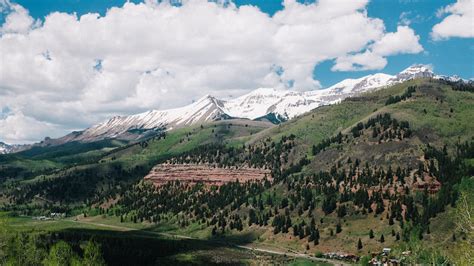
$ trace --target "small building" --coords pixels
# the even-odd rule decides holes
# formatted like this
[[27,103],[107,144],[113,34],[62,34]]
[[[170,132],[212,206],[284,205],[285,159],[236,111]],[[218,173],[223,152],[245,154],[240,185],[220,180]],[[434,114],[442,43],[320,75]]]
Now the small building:
[[383,249],[382,253],[387,256],[390,254],[391,250],[390,248],[383,248]]
[[65,213],[58,213],[52,212],[51,214],[50,212],[50,217],[54,219],[55,218],[65,218]]
[[411,255],[411,251],[407,250],[405,251],[404,251],[400,254],[403,256],[410,256]]

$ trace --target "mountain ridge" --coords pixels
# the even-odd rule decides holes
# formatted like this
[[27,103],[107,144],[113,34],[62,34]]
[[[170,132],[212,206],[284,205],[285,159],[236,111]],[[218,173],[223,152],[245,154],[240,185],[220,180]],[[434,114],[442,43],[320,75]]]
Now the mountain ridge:
[[166,110],[152,110],[137,115],[115,117],[85,130],[77,140],[93,140],[97,138],[108,138],[119,137],[128,130],[135,128],[152,130],[159,128],[169,130],[175,128],[224,119],[237,118],[256,120],[267,117],[270,122],[277,123],[288,120],[321,106],[337,103],[346,98],[399,83],[416,78],[428,78],[447,79],[443,76],[435,75],[429,66],[423,65],[413,65],[395,75],[380,73],[373,74],[355,79],[346,79],[325,89],[301,92],[271,88],[259,88],[239,97],[221,100],[211,95],[206,95],[195,102],[183,107]]
[[211,95],[205,95],[190,105],[166,110],[152,110],[139,114],[127,116],[116,116],[102,123],[93,126],[85,130],[76,140],[92,140],[98,137],[103,138],[111,138],[120,136],[130,129],[148,129],[165,128],[169,130],[174,128],[223,119],[224,118],[241,118],[253,120],[273,113],[284,120],[290,119],[323,105],[332,104],[351,96],[418,77],[433,77],[434,75],[428,67],[420,65],[415,65],[406,69],[395,76],[379,73],[356,79],[346,79],[326,89],[313,91],[301,92],[285,90],[278,90],[274,88],[259,88],[237,98],[221,100]]
[[[220,99],[208,94],[187,106],[164,110],[151,110],[137,114],[125,116],[115,116],[101,123],[92,126],[82,131],[73,132],[58,139],[46,139],[37,145],[55,145],[75,141],[88,142],[113,138],[129,140],[137,140],[154,133],[213,121],[236,118],[254,120],[267,120],[275,124],[283,122],[308,112],[321,106],[335,104],[347,98],[417,78],[429,78],[468,82],[455,76],[451,77],[434,74],[430,67],[425,65],[412,65],[396,75],[377,73],[354,79],[345,79],[325,89],[301,92],[290,90],[280,90],[273,88],[258,88],[244,95],[229,99]],[[3,148],[0,152],[7,153],[14,150]]]

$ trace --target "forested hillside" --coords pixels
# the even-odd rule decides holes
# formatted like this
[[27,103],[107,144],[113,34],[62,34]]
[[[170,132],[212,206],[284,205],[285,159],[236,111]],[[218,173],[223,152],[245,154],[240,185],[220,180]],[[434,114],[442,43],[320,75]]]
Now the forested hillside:
[[[228,120],[170,131],[136,143],[105,141],[98,144],[78,144],[56,148],[42,148],[13,155],[0,155],[0,176],[3,210],[18,215],[40,215],[57,212],[84,217],[100,215],[106,219],[115,219],[121,223],[167,228],[203,239],[236,241],[240,239],[264,246],[275,245],[311,254],[341,251],[362,259],[387,247],[394,248],[393,256],[408,263],[439,263],[449,260],[453,262],[460,258],[453,255],[459,249],[472,253],[472,230],[456,226],[459,213],[471,208],[474,169],[474,97],[472,85],[429,79],[417,79],[347,99],[338,104],[318,108],[304,115],[278,125],[262,122],[242,120]],[[271,170],[271,178],[260,181],[243,182],[235,181],[216,186],[201,183],[193,184],[178,181],[156,186],[143,179],[155,164],[166,163],[173,164],[204,164],[219,168],[251,167]],[[402,257],[401,252],[411,249],[412,255]]]

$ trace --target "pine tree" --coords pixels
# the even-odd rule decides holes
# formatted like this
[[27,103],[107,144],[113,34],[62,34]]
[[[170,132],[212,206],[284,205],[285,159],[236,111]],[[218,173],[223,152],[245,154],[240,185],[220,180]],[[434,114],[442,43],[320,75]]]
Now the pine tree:
[[316,245],[314,246],[319,245],[319,238],[315,238],[314,241],[314,245]]
[[216,235],[217,231],[217,227],[215,225],[212,230],[212,234],[213,236]]
[[82,264],[85,265],[98,265],[96,266],[106,265],[106,264],[102,256],[102,253],[100,245],[90,240],[89,240],[84,248],[83,260]]
[[363,246],[360,237],[358,240],[357,249],[360,250],[364,247]]
[[336,233],[340,233],[342,230],[341,224],[339,222],[336,226]]
[[304,238],[304,230],[302,225],[300,224],[298,227],[299,234],[299,238],[302,239]]
[[369,231],[369,238],[372,239],[374,238],[374,233],[372,229]]
[[393,225],[394,223],[394,221],[392,217],[390,217],[389,220],[389,225]]
[[382,234],[380,238],[380,242],[383,243],[385,242],[384,235]]

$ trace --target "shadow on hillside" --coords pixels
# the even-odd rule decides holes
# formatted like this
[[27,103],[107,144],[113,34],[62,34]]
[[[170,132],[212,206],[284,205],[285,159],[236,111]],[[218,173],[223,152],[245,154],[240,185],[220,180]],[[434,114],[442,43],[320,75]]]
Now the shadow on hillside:
[[[91,239],[100,244],[102,248],[103,255],[108,265],[169,265],[181,262],[174,256],[183,256],[187,258],[185,264],[197,265],[200,264],[210,265],[214,264],[215,259],[213,250],[224,248],[229,248],[248,243],[255,238],[246,234],[240,236],[230,237],[217,237],[209,240],[185,239],[164,236],[145,230],[126,231],[126,232],[121,231],[86,229],[78,229],[70,228],[51,234],[51,241],[55,242],[59,240],[63,240],[72,244],[75,249],[80,250],[80,244]],[[241,264],[238,258],[223,264]]]

